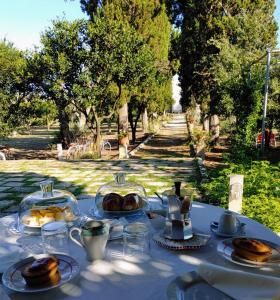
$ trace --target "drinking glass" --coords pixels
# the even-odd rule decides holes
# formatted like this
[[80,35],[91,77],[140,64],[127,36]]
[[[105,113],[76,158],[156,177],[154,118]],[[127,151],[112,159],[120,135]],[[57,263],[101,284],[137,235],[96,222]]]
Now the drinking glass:
[[124,256],[130,256],[134,257],[138,259],[145,259],[149,257],[150,249],[150,232],[149,227],[146,223],[136,222],[126,225],[124,228],[123,238],[124,242],[124,246],[123,250]]
[[69,254],[69,243],[68,230],[67,226],[65,222],[55,221],[54,222],[50,222],[43,225],[41,229],[41,233],[44,251],[46,253],[56,253]]

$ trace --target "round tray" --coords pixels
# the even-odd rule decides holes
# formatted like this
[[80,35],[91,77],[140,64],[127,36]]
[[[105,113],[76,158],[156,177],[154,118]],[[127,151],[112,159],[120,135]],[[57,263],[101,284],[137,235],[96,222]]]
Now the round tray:
[[208,235],[197,233],[193,233],[193,237],[187,240],[171,240],[167,238],[161,233],[162,234],[157,234],[153,236],[153,240],[160,246],[170,250],[176,251],[191,250],[198,249],[206,245],[210,238],[210,235]]

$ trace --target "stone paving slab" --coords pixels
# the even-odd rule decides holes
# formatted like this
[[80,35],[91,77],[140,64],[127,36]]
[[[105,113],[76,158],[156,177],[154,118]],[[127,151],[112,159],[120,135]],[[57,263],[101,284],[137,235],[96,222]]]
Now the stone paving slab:
[[10,193],[6,193],[2,192],[0,193],[0,197],[1,201],[3,198],[4,200],[8,198],[12,195],[14,194]]
[[[0,202],[7,206],[12,205],[5,211],[11,211],[16,209],[15,202],[8,202],[12,199],[18,202],[29,193],[39,189],[40,182],[46,179],[53,179],[55,183],[55,188],[65,189],[71,191],[79,198],[91,195],[91,198],[100,186],[106,182],[114,180],[113,174],[117,172],[123,172],[127,173],[127,180],[135,181],[143,185],[150,196],[154,195],[156,191],[160,193],[172,187],[175,180],[180,180],[187,184],[194,180],[195,172],[193,159],[189,158],[185,144],[185,126],[183,122],[179,122],[175,119],[178,125],[171,126],[161,131],[161,135],[156,136],[155,139],[147,143],[147,147],[136,152],[136,156],[126,160],[121,160],[71,161],[73,162],[66,161],[47,160],[43,161],[35,160],[2,161],[0,167]],[[176,146],[172,145],[172,140],[169,136],[176,137]],[[163,143],[162,150],[159,146],[157,138]],[[158,152],[154,152],[155,146],[160,148]],[[163,142],[165,137],[168,137],[165,146]],[[178,151],[179,157],[175,156]],[[151,158],[149,151],[152,153]]]
[[1,182],[0,184],[0,193],[8,191],[12,188],[10,187],[5,187],[1,186]]

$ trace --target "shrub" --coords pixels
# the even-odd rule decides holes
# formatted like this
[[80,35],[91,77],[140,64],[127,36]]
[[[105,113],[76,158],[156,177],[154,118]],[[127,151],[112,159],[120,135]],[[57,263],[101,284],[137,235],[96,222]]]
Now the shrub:
[[211,181],[202,185],[204,192],[210,201],[220,201],[220,205],[226,208],[228,207],[229,181],[228,176],[233,173],[238,174],[244,174],[243,209],[242,213],[251,218],[263,224],[276,232],[280,232],[280,163],[276,165],[271,164],[267,161],[247,161],[235,163],[231,163],[228,168],[221,170],[210,172]]
[[97,153],[89,152],[83,154],[78,158],[82,160],[83,159],[97,159],[99,158]]

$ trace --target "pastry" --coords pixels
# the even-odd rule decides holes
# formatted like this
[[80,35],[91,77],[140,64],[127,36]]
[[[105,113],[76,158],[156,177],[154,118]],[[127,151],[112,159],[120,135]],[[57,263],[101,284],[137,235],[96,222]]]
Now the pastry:
[[25,280],[27,285],[31,287],[34,287],[48,284],[54,284],[58,283],[61,278],[60,275],[58,268],[59,261],[53,256],[50,256],[45,258],[39,259],[34,261],[23,269],[21,273],[22,276]]
[[138,209],[140,205],[141,202],[142,204],[142,198],[138,195],[135,193],[130,193],[132,194],[127,194],[124,198],[123,207],[122,205],[122,210],[127,211]]
[[103,199],[102,206],[104,210],[109,211],[120,211],[122,210],[123,202],[124,200],[122,196],[116,193],[110,193],[106,195],[105,195]]
[[257,240],[253,239],[243,238],[237,238],[232,241],[234,252],[237,256],[239,256],[248,260],[259,262],[264,262],[266,261],[271,257],[272,253],[272,248],[266,244]]
[[22,217],[22,222],[26,225],[34,227],[38,227],[52,221],[66,221],[66,222],[75,220],[77,218],[76,217],[72,211],[71,207],[67,206],[63,208],[64,207],[54,206],[51,206],[43,208],[38,207],[30,209],[30,215],[26,215]]

